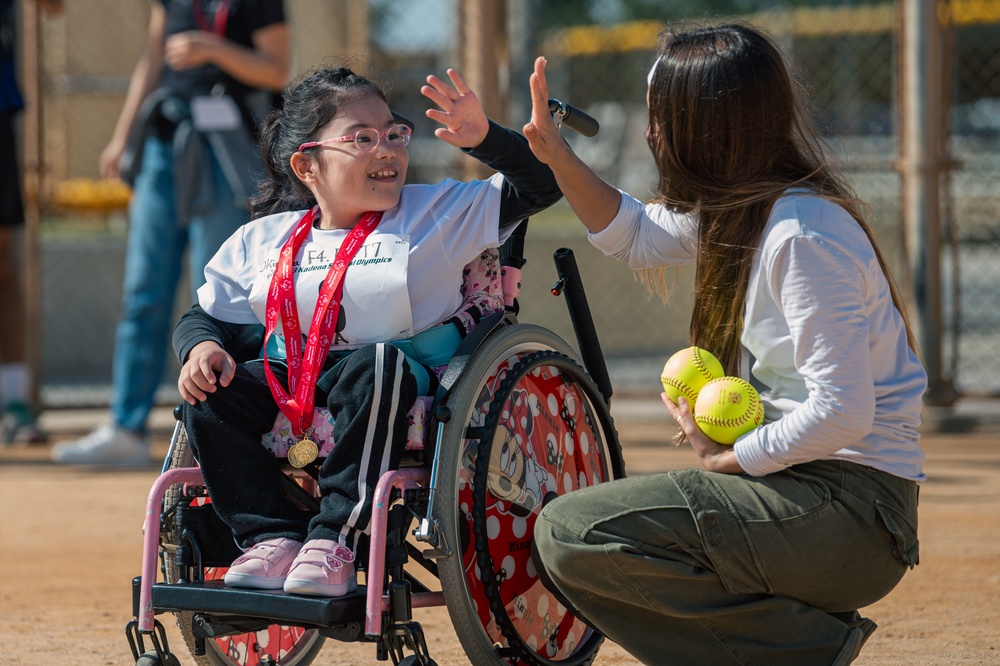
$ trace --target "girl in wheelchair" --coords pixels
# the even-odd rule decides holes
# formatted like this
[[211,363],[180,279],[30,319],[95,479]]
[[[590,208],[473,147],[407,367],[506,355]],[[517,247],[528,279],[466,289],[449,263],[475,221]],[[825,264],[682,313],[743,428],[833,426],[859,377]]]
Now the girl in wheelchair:
[[[214,505],[244,551],[224,577],[228,585],[319,596],[342,596],[357,588],[354,561],[366,547],[375,485],[382,473],[399,465],[406,438],[406,413],[420,395],[433,395],[440,373],[464,334],[453,319],[462,302],[463,267],[489,248],[500,246],[521,220],[553,204],[561,195],[550,170],[534,157],[523,137],[488,120],[477,98],[457,73],[449,69],[450,84],[432,75],[421,92],[438,106],[426,114],[443,125],[434,134],[500,172],[483,181],[404,185],[412,125],[390,110],[384,92],[373,82],[345,68],[319,68],[292,85],[262,127],[261,142],[269,178],[252,204],[253,221],[236,232],[209,263],[196,305],[177,323],[173,344],[182,365],[178,386],[185,402],[182,419]],[[318,465],[321,510],[310,517],[282,493],[280,462],[260,442],[281,412],[290,420],[297,441],[287,452],[293,466],[310,465],[319,447],[310,439],[314,405],[326,405],[333,420],[334,449]],[[262,357],[240,362],[226,347],[250,326],[264,326]]]

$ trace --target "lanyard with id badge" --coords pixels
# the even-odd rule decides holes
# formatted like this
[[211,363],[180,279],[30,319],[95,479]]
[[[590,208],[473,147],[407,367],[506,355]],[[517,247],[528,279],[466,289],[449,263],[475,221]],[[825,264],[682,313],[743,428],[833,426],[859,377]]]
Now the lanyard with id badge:
[[[218,84],[213,89],[212,94],[193,97],[190,102],[191,117],[195,130],[202,132],[215,132],[236,130],[241,128],[243,124],[241,112],[234,99],[224,93],[224,85]],[[207,0],[192,0],[192,11],[199,30],[212,33],[224,39],[229,15],[229,0],[220,0],[216,3],[214,14],[208,15],[207,8],[209,4]]]

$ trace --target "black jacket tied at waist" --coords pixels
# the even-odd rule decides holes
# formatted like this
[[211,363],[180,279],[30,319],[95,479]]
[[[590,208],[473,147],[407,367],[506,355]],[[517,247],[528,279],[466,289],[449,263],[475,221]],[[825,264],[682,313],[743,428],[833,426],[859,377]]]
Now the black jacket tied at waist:
[[[190,102],[167,89],[160,88],[147,96],[140,108],[130,133],[120,165],[121,179],[132,187],[142,167],[143,149],[146,137],[152,134],[170,137],[173,159],[174,194],[179,226],[186,226],[193,217],[208,210],[216,197],[210,170],[209,151],[215,156],[233,193],[235,206],[245,207],[264,175],[260,153],[249,128],[244,126],[228,130],[197,130],[191,118]],[[164,126],[172,128],[172,132],[162,133]]]

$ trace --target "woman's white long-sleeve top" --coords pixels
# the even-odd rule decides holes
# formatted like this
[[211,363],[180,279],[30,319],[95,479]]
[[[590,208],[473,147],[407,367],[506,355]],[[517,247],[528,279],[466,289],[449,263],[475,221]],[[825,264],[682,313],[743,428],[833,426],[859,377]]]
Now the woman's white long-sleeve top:
[[[839,205],[819,196],[790,191],[775,202],[753,261],[747,295],[742,344],[751,361],[749,378],[760,391],[766,409],[765,424],[740,438],[734,446],[739,464],[751,475],[762,476],[798,463],[821,459],[849,460],[920,482],[924,480],[924,454],[917,443],[923,396],[927,384],[926,371],[908,344],[903,318],[891,299],[889,284],[864,229]],[[680,214],[660,204],[645,204],[624,193],[617,215],[607,228],[589,237],[592,244],[605,253],[627,263],[633,270],[695,262],[698,228],[695,216]]]

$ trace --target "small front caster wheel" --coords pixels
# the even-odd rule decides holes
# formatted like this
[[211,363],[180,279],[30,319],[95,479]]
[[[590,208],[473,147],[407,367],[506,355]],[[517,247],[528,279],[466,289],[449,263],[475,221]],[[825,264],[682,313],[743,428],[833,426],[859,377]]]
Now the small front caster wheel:
[[166,661],[160,659],[160,658],[153,649],[142,654],[136,662],[136,666],[180,666],[179,660],[172,654],[166,656]]
[[436,662],[431,659],[425,661],[421,661],[419,655],[411,655],[404,658],[399,662],[399,666],[437,666]]

